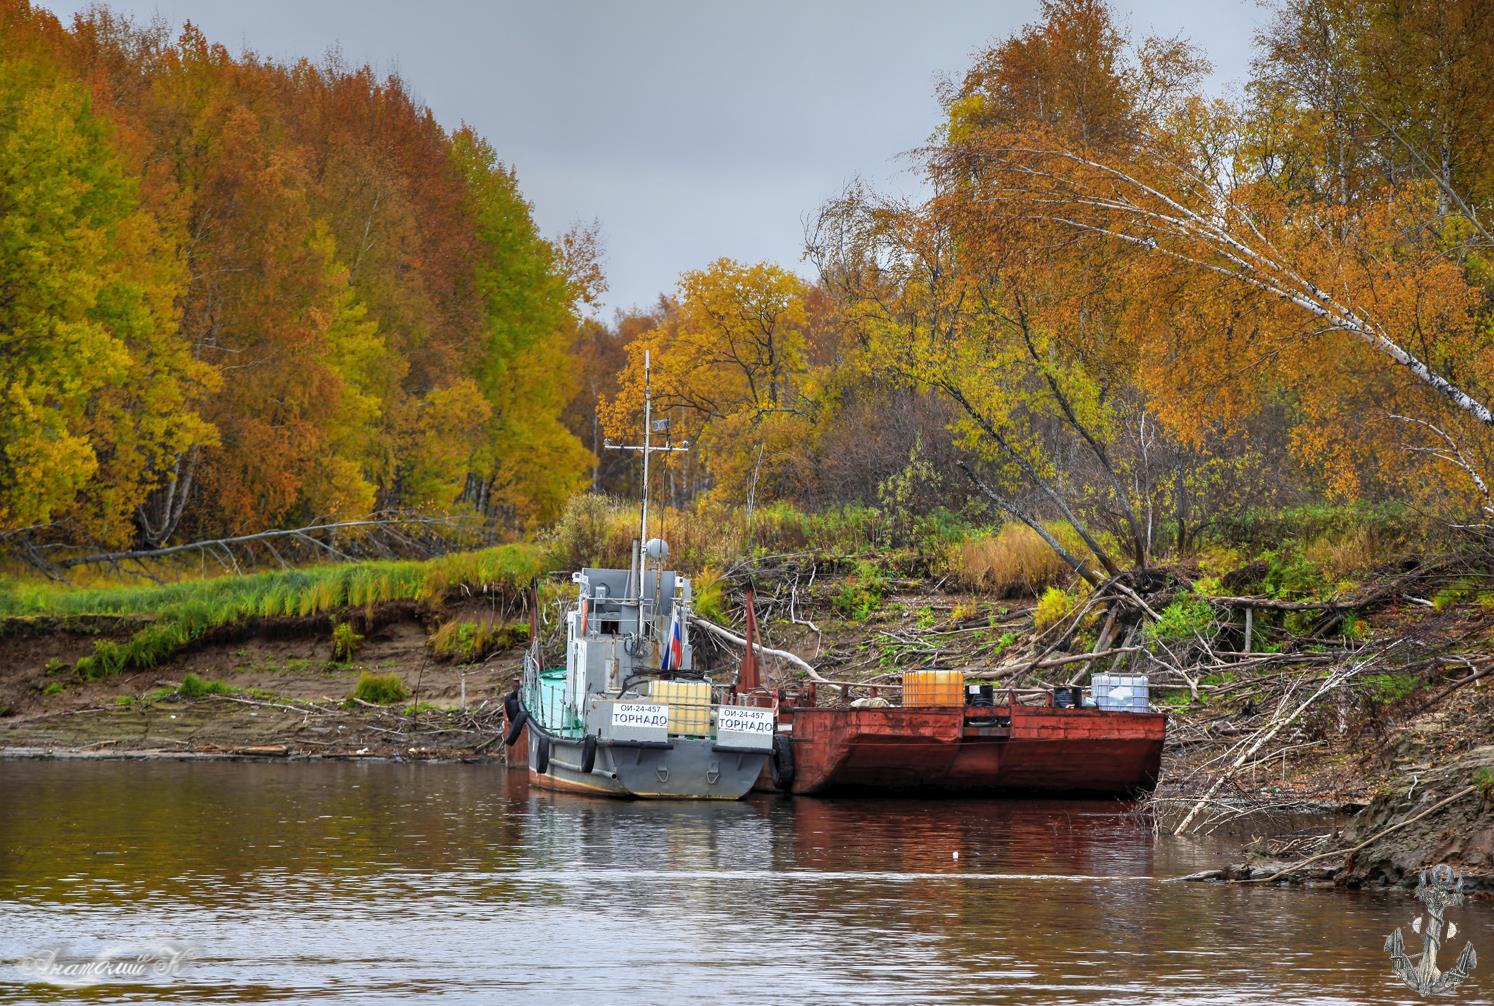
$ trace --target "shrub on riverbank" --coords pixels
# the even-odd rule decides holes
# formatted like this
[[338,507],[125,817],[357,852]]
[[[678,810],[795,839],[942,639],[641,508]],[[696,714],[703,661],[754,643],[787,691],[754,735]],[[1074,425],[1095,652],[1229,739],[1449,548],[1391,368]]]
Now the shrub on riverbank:
[[351,661],[359,646],[363,642],[364,636],[355,631],[352,625],[345,622],[334,623],[332,630],[333,660],[342,663],[346,663]]
[[[74,666],[84,678],[101,678],[128,669],[156,666],[215,628],[255,617],[325,617],[396,600],[435,607],[452,594],[497,596],[516,610],[528,579],[544,570],[600,563],[626,565],[637,513],[630,503],[587,494],[573,500],[562,520],[541,543],[509,545],[422,561],[367,561],[145,586],[78,588],[49,583],[0,581],[0,616],[133,616],[146,623],[124,640],[103,640]],[[879,510],[854,505],[812,514],[780,502],[752,512],[704,503],[688,511],[667,511],[664,530],[673,547],[672,566],[690,573],[738,568],[750,557],[811,552],[825,575],[852,567],[831,600],[843,618],[864,620],[882,604],[888,576],[948,575],[954,585],[997,596],[1037,596],[1075,586],[1067,568],[1035,531],[1010,523],[993,532],[970,531],[953,515],[928,522],[932,530],[916,544],[891,548],[888,518]],[[1264,514],[1215,529],[1197,557],[1199,594],[1261,594],[1286,600],[1339,597],[1429,533],[1393,507],[1318,507]],[[431,652],[446,659],[473,660],[520,639],[500,621],[492,632],[457,621],[439,630]],[[696,581],[701,608],[724,614],[711,578],[704,575]],[[1312,621],[1313,615],[1261,613],[1255,625],[1262,633],[1278,623]],[[1050,527],[1075,554],[1087,554],[1071,527],[1055,524]],[[1280,535],[1269,549],[1255,548],[1266,532]],[[1437,600],[1445,608],[1452,594]],[[1051,597],[1047,609],[1061,609]]]
[[512,624],[496,619],[474,620],[454,619],[443,624],[428,638],[427,645],[432,655],[440,659],[466,663],[475,662],[501,649],[526,643],[529,638],[529,626],[523,623]]

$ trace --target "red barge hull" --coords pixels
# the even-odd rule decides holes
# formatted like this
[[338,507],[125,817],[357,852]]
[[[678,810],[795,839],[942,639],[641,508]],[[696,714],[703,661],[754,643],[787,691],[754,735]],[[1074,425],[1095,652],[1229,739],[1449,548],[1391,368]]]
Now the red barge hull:
[[1166,726],[1166,714],[1013,704],[1003,706],[850,708],[780,707],[779,729],[792,751],[791,793],[808,795],[847,791],[944,791],[952,793],[1099,795],[1134,795],[1152,790],[1158,778]]

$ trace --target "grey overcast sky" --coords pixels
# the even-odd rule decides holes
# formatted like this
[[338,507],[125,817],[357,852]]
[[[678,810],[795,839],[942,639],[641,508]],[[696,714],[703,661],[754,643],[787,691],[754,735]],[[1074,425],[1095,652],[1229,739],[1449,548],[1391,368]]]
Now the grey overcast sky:
[[[111,0],[109,5],[142,21],[161,16],[174,25],[191,19],[214,41],[285,61],[340,49],[346,62],[397,72],[445,125],[472,124],[516,170],[542,231],[553,237],[575,222],[598,221],[605,241],[610,309],[652,303],[681,273],[724,255],[750,262],[766,258],[802,270],[803,215],[858,176],[883,189],[916,190],[902,154],[926,140],[939,120],[934,88],[940,75],[960,76],[974,51],[1036,19],[1038,0],[917,2],[878,0],[766,0],[732,3],[683,0],[546,0],[464,3],[457,0]],[[1114,0],[1133,33],[1186,36],[1215,63],[1214,89],[1235,89],[1246,79],[1254,31],[1267,14],[1255,0]],[[66,21],[90,3],[38,0]]]

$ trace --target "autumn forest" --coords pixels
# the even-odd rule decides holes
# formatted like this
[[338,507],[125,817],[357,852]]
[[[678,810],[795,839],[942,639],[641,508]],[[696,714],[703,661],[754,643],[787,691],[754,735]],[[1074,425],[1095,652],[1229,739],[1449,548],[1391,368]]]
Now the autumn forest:
[[857,184],[806,210],[804,262],[703,262],[649,307],[602,319],[593,307],[606,285],[598,230],[541,235],[499,138],[437,120],[401,80],[328,59],[285,64],[227,50],[190,25],[134,24],[98,7],[68,26],[25,0],[0,0],[0,543],[21,559],[47,549],[133,549],[385,514],[462,517],[502,540],[542,533],[587,489],[628,497],[637,483],[633,460],[604,448],[639,429],[645,350],[652,354],[655,406],[692,450],[670,461],[654,490],[680,511],[878,508],[884,514],[1026,524],[1089,582],[1188,548],[1200,530],[1245,511],[1301,504],[1395,501],[1474,534],[1494,522],[1494,237],[1494,157],[1489,148],[1494,11],[1477,0],[1281,0],[1256,45],[1251,80],[1236,100],[1206,93],[1207,55],[1180,39],[1132,37],[1103,0],[1046,0],[1035,23],[983,51],[937,95],[944,114],[916,159],[927,197],[908,201]]

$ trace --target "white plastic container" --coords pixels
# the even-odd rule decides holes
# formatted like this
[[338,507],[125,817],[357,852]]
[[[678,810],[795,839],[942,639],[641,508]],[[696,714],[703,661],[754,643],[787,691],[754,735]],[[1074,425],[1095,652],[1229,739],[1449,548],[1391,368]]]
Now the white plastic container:
[[1096,673],[1092,677],[1091,692],[1098,709],[1110,711],[1144,713],[1150,711],[1149,698],[1149,678],[1145,675],[1133,675]]

